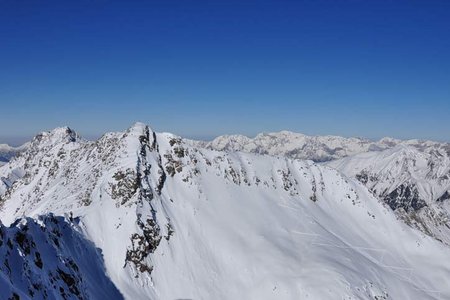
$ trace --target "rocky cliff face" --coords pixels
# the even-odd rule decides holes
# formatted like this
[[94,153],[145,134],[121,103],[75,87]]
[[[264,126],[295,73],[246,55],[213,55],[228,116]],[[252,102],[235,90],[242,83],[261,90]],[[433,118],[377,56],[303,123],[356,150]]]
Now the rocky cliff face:
[[[95,142],[85,141],[69,128],[58,128],[50,132],[41,133],[34,138],[27,151],[2,168],[4,182],[7,187],[1,198],[6,210],[14,212],[7,217],[43,214],[49,212],[63,212],[78,216],[86,211],[94,210],[93,206],[102,204],[105,198],[111,201],[109,204],[119,209],[123,207],[136,210],[130,218],[135,228],[127,238],[131,242],[121,263],[135,270],[151,272],[152,264],[143,262],[161,238],[159,234],[163,232],[155,222],[156,217],[150,203],[155,193],[159,193],[158,186],[151,186],[150,176],[154,176],[156,182],[162,182],[164,174],[159,157],[155,150],[155,141],[148,128],[140,123],[125,132],[107,134]],[[149,156],[156,161],[152,169],[148,162]]]
[[[67,230],[61,237],[71,234],[72,227],[98,250],[84,256],[100,255],[99,267],[104,265],[102,276],[109,279],[126,299],[281,299],[351,297],[365,299],[412,298],[433,299],[435,290],[446,297],[450,294],[445,278],[450,270],[450,264],[440,262],[450,261],[450,250],[438,242],[403,224],[358,181],[341,176],[336,170],[307,161],[242,153],[231,153],[209,150],[170,134],[155,133],[146,125],[138,123],[124,132],[108,133],[95,142],[85,141],[69,128],[60,128],[38,135],[32,142],[28,150],[0,168],[2,182],[0,219],[8,226],[25,215],[38,223],[44,217],[67,216],[58,222]],[[61,286],[69,296],[71,282],[83,297],[89,295],[89,287],[76,279],[84,276],[69,265],[60,267],[64,275],[53,268],[51,272],[39,273],[47,282],[58,281],[47,288],[48,293],[59,292]],[[26,294],[30,280],[24,278],[23,288],[11,283],[8,292]],[[35,241],[36,248],[31,242],[29,264],[34,263],[35,251],[42,252]],[[67,252],[81,271],[80,258],[71,252]],[[107,299],[120,299],[121,295],[112,295]],[[27,240],[34,240],[35,233],[31,232]],[[79,297],[73,290],[68,298]],[[47,260],[42,258],[42,265],[47,266]]]

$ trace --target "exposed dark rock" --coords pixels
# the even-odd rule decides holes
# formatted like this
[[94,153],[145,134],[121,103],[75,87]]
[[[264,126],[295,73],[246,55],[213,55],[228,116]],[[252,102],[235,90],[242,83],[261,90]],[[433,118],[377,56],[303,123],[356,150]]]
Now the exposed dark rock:
[[435,201],[442,202],[448,200],[450,200],[450,195],[449,191],[445,191],[444,194],[443,194]]
[[181,161],[179,160],[175,160],[172,155],[173,154],[167,153],[164,156],[166,159],[167,160],[165,165],[166,171],[172,178],[176,173],[180,173],[183,169],[183,165]]
[[357,180],[364,184],[367,184],[368,182],[368,174],[364,171],[360,172],[362,173],[356,174],[356,176],[355,176]]
[[40,268],[41,269],[43,268],[43,264],[40,253],[36,251],[35,254],[35,259],[34,261],[36,266]]
[[131,249],[127,250],[125,261],[125,267],[130,261],[136,269],[142,273],[146,272],[151,274],[153,267],[147,264],[146,259],[149,255],[155,251],[159,244],[161,240],[160,229],[153,219],[147,219],[145,223],[138,219],[138,225],[142,231],[142,234],[135,233],[130,237],[131,241]]
[[172,226],[169,222],[166,226],[167,228],[167,236],[165,236],[165,238],[168,242],[169,241],[171,236],[173,235],[175,231],[174,231]]
[[426,202],[422,199],[420,199],[419,194],[416,187],[404,184],[402,184],[394,190],[384,197],[385,202],[394,210],[401,208],[408,212],[417,211],[426,206],[427,206]]
[[14,291],[11,296],[11,297],[8,298],[8,300],[20,300],[20,296],[16,293]]
[[62,270],[58,268],[57,271],[60,277],[67,286],[72,294],[77,296],[78,299],[84,299],[80,293],[80,291],[78,287],[78,283],[81,281],[77,278],[76,278],[69,273],[67,273]]
[[160,166],[159,172],[160,176],[158,180],[157,191],[158,194],[161,195],[162,190],[164,186],[165,182],[167,178],[166,174],[163,168],[161,167]]
[[116,184],[110,183],[111,191],[111,197],[116,200],[120,200],[120,204],[122,205],[126,203],[135,195],[137,190],[139,187],[140,179],[138,175],[133,169],[128,169],[124,171],[119,171],[114,174],[113,177],[116,181]]

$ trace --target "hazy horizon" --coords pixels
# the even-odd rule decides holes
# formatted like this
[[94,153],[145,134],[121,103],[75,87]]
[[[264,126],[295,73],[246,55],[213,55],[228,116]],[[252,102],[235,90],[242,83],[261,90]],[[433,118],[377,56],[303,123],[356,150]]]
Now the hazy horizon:
[[[303,134],[311,136],[340,136],[348,138],[362,138],[374,141],[376,141],[386,137],[398,139],[403,140],[415,139],[424,140],[429,140],[438,142],[449,143],[449,140],[442,140],[429,138],[409,137],[383,136],[376,137],[360,136],[350,136],[339,134],[311,134],[304,132],[285,129],[283,130],[275,130],[263,131],[252,134],[246,134],[238,132],[227,133],[219,135],[206,136],[188,135],[182,135],[175,132],[170,132],[171,133],[189,139],[205,141],[210,141],[219,136],[224,135],[243,135],[252,138],[261,133],[271,133],[283,131],[289,131]],[[37,134],[44,131],[48,131],[61,126],[55,126],[57,127],[41,130],[36,132],[35,134],[27,136],[0,136],[0,144],[7,144],[16,147],[21,145],[29,141]],[[105,133],[114,131],[113,130],[107,131],[101,134],[95,135],[84,134],[73,127],[69,126],[70,128],[74,130],[79,134],[85,139],[94,141],[101,137]],[[159,130],[152,127],[152,129],[158,132],[168,132],[170,131],[164,130]],[[115,131],[124,131],[132,125],[131,123],[129,126]],[[147,125],[151,126],[151,124],[147,124]]]

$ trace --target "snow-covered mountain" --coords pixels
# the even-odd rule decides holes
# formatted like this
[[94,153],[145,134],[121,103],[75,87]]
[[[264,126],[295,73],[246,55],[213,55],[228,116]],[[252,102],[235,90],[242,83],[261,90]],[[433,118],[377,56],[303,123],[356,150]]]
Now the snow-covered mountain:
[[37,219],[19,219],[8,228],[0,224],[0,255],[2,262],[0,266],[0,299],[122,299],[121,295],[110,279],[106,276],[100,250],[96,249],[94,245],[83,237],[77,230],[76,220],[71,220],[69,224],[64,217],[56,217],[51,214]]
[[0,166],[4,165],[6,163],[13,157],[19,153],[25,151],[28,146],[28,143],[26,143],[21,146],[17,147],[13,147],[6,144],[0,144]]
[[400,144],[418,147],[426,147],[441,144],[436,142],[413,140],[406,140],[406,141],[390,138],[384,138],[377,141],[373,141],[361,138],[348,138],[337,136],[310,136],[299,133],[286,131],[271,133],[262,133],[253,138],[241,135],[226,135],[217,137],[212,142],[196,141],[189,141],[191,144],[211,149],[222,151],[240,151],[250,153],[277,155],[295,159],[309,159],[318,162],[328,161],[370,151],[378,151],[392,148]]
[[450,244],[450,185],[450,144],[430,143],[423,146],[401,144],[391,149],[379,152],[368,152],[329,162],[328,165],[339,170],[348,176],[356,178],[364,184],[378,197],[386,203],[403,218],[406,222],[443,241]]
[[380,199],[385,202],[404,219],[407,223],[440,240],[450,244],[450,212],[447,199],[450,199],[450,174],[449,168],[450,144],[415,139],[411,140],[402,140],[387,138],[376,141],[358,138],[347,138],[336,136],[307,136],[302,134],[283,131],[276,133],[259,134],[254,138],[249,138],[241,135],[221,136],[210,142],[200,142],[190,141],[191,144],[203,146],[207,148],[228,151],[239,151],[275,155],[298,159],[309,159],[319,162],[327,162],[328,165],[341,171],[348,176],[359,179]]
[[[99,275],[98,291],[93,291],[86,282],[68,281],[90,299],[105,299],[96,293],[111,291],[109,299],[198,299],[449,299],[450,248],[400,221],[391,209],[378,199],[359,181],[342,175],[334,169],[308,161],[246,153],[232,153],[210,150],[167,133],[155,133],[146,125],[137,123],[125,132],[109,133],[94,142],[83,140],[70,128],[59,128],[36,136],[26,151],[1,168],[0,218],[7,227],[1,227],[10,240],[28,224],[27,239],[41,241],[32,243],[27,256],[16,238],[12,249],[21,256],[8,262],[27,271],[37,251],[48,254],[41,262],[52,272],[44,272],[32,267],[32,273],[40,276],[42,284],[49,293],[70,287],[62,275],[53,277],[58,268],[73,278],[83,278],[85,272]],[[33,297],[27,289],[31,281],[26,272],[23,279],[12,276],[5,267],[1,269],[2,286],[26,299]],[[53,240],[54,230],[62,232],[60,241],[65,246],[58,250]],[[114,294],[105,275],[109,278],[121,295]],[[71,258],[80,270],[75,270],[66,258]],[[58,219],[55,225],[43,220]],[[92,261],[92,266],[83,266],[87,261]]]

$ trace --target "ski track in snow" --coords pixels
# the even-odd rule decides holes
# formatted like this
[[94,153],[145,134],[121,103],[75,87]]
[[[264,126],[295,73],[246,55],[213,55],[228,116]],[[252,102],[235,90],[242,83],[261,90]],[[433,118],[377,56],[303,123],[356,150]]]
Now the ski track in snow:
[[[450,274],[450,248],[404,224],[387,206],[372,195],[363,184],[328,167],[311,162],[256,154],[220,152],[193,145],[174,135],[154,132],[144,124],[138,123],[126,131],[107,134],[95,142],[85,141],[69,128],[60,128],[37,136],[26,151],[0,169],[2,206],[0,217],[6,225],[23,216],[36,218],[50,212],[79,219],[80,233],[102,251],[106,273],[126,299],[305,299],[349,298],[354,299],[450,299],[450,288],[445,280]],[[8,271],[2,268],[1,276],[7,276]]]

